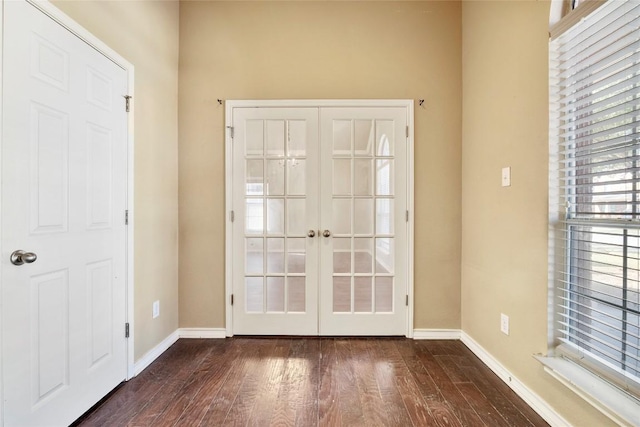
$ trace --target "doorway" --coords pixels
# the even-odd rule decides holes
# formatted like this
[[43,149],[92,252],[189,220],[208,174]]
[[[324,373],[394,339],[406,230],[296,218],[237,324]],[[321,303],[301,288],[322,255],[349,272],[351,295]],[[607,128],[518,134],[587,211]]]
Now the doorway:
[[228,144],[227,169],[231,178],[227,183],[229,215],[227,231],[227,273],[231,334],[270,335],[409,335],[410,299],[411,222],[410,217],[411,189],[412,101],[312,101],[272,102],[229,101],[227,105]]

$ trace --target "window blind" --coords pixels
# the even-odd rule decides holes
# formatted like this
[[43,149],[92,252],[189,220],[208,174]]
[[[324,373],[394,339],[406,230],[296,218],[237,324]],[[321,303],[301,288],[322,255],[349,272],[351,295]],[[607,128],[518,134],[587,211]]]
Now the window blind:
[[555,320],[556,336],[561,348],[604,368],[613,374],[614,380],[626,385],[640,386],[640,6],[640,2],[610,0],[550,43],[550,211],[552,222],[553,274],[555,285]]

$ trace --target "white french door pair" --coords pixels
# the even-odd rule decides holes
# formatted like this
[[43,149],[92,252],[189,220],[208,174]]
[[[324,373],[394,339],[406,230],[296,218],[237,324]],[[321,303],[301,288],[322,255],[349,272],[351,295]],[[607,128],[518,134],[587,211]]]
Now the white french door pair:
[[259,107],[236,106],[230,101],[228,108],[232,152],[229,165],[232,169],[230,228],[232,324],[233,334],[280,335],[405,335],[407,331],[408,257],[408,120],[411,105],[407,102],[392,106],[341,106]]

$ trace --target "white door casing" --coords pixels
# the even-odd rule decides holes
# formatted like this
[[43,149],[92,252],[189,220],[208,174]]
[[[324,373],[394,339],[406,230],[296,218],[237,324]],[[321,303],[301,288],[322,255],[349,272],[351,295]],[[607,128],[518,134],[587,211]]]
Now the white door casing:
[[[229,215],[227,226],[227,334],[350,335],[411,335],[413,307],[405,302],[412,300],[413,285],[412,264],[412,191],[413,101],[310,101],[227,101],[227,148],[226,167],[233,179],[227,180],[227,204]],[[289,313],[290,283],[298,287],[303,279],[306,285],[304,322],[300,312]],[[291,259],[288,240],[306,241],[303,256],[306,268],[290,273]],[[297,112],[305,116],[305,153],[286,150],[291,145],[297,148],[301,132],[293,121]],[[304,177],[306,193],[288,195],[290,176]],[[251,156],[245,146],[265,146],[261,160]],[[258,270],[246,260],[257,255],[262,261]],[[255,231],[255,217],[259,210],[262,229]],[[295,233],[289,236],[279,235],[280,231],[288,233],[290,223],[295,225]],[[281,148],[267,154],[272,139]],[[277,258],[279,271],[267,271]],[[274,206],[282,218],[274,222]],[[292,252],[300,252],[298,244],[294,244]],[[275,183],[275,193],[267,194]],[[304,211],[304,220],[300,221],[300,210]],[[269,246],[268,239],[279,244]],[[316,137],[310,129],[318,129]]]
[[[132,233],[125,226],[125,212],[131,204],[132,134],[123,96],[131,93],[132,67],[49,3],[4,2],[2,54],[2,262],[2,420],[7,425],[62,425],[72,422],[132,372],[133,347],[125,338],[125,322],[132,323],[132,297]],[[35,252],[39,258],[31,264],[13,265],[8,256],[17,249]]]

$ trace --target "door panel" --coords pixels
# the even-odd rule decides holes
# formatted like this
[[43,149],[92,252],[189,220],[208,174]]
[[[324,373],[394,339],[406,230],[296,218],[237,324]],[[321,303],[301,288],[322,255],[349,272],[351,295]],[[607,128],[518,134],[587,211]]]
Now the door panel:
[[241,108],[233,112],[234,138],[234,254],[233,258],[234,334],[272,334],[317,335],[317,250],[316,237],[308,237],[309,230],[314,230],[318,223],[317,149],[318,145],[317,109]]
[[321,228],[329,231],[330,235],[322,238],[320,269],[320,335],[404,335],[406,331],[406,307],[404,302],[407,289],[405,261],[407,224],[405,218],[407,184],[406,163],[406,108],[322,108],[320,115],[321,141]]
[[[65,425],[74,421],[126,377],[126,341],[124,335],[125,312],[126,232],[123,219],[126,206],[126,115],[123,96],[127,93],[126,72],[31,5],[23,1],[4,2],[2,172],[2,347],[5,425]],[[17,265],[10,263],[10,254],[17,249],[37,253],[36,262]]]

